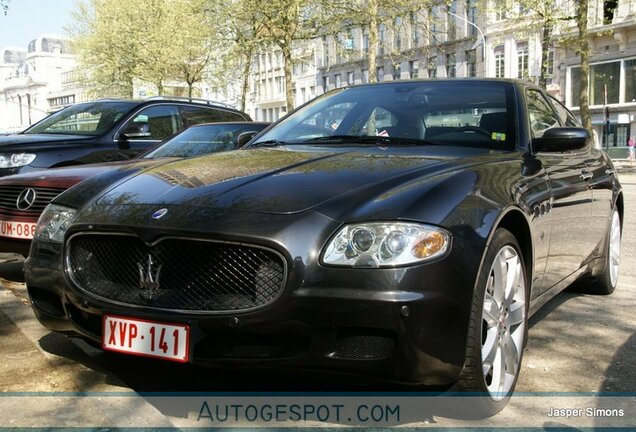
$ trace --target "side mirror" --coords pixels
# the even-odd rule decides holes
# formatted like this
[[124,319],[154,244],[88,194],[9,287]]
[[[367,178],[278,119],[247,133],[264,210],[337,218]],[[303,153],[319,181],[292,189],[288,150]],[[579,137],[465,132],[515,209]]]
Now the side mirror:
[[542,137],[532,139],[532,147],[534,152],[565,152],[580,149],[586,146],[591,137],[589,132],[586,128],[570,127],[556,127],[545,130]]
[[148,123],[133,123],[128,125],[121,135],[127,139],[136,138],[142,138],[151,137],[150,128]]
[[237,148],[241,148],[247,144],[257,133],[258,135],[258,131],[247,131],[238,135],[237,140]]

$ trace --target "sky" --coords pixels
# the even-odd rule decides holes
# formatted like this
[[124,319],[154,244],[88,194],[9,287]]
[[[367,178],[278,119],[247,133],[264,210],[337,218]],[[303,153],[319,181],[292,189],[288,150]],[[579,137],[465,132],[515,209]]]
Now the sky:
[[27,49],[28,43],[42,33],[51,34],[65,35],[64,27],[70,25],[72,21],[70,12],[77,7],[77,0],[10,0],[8,4],[9,8],[6,17],[0,11],[0,47],[15,47]]

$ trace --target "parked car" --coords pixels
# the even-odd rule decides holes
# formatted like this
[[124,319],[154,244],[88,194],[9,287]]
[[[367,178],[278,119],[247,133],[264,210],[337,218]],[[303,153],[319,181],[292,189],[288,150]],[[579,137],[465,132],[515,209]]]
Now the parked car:
[[225,366],[321,369],[360,374],[404,384],[443,385],[484,396],[474,399],[484,413],[493,414],[505,406],[517,382],[528,331],[528,318],[552,297],[578,279],[592,292],[609,295],[617,286],[624,196],[610,159],[591,145],[591,136],[565,107],[535,86],[513,80],[472,80],[395,81],[333,90],[287,116],[241,150],[178,161],[147,169],[98,194],[87,194],[92,185],[84,183],[58,197],[42,214],[26,266],[27,287],[37,318],[49,329],[80,335],[112,351],[173,361]]
[[54,113],[20,133],[0,137],[0,177],[9,175],[55,167],[129,159],[166,138],[193,124],[235,121],[250,121],[249,116],[227,105],[209,101],[181,98],[151,98],[144,100],[101,100],[73,105]]
[[[15,175],[0,178],[0,252],[11,252],[27,257],[37,221],[45,207],[58,195],[81,181],[94,176],[99,177],[93,185],[94,191],[102,189],[108,185],[144,169],[175,159],[210,153],[233,150],[239,148],[238,139],[242,134],[259,132],[267,127],[270,123],[256,122],[224,122],[195,125],[171,137],[131,160],[98,164],[91,164],[59,168]],[[13,280],[22,278],[21,260],[19,259],[10,266],[0,264],[0,276]],[[97,190],[95,183],[100,184]]]

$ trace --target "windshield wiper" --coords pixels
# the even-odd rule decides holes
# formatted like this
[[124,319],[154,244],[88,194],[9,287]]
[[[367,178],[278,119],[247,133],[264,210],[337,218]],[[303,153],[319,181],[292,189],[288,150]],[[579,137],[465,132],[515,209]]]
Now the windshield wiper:
[[350,142],[357,143],[377,145],[385,144],[394,145],[428,145],[433,143],[425,140],[413,138],[397,137],[381,136],[359,135],[330,135],[332,136],[317,137],[302,141],[305,143],[322,143],[326,144],[333,143],[340,143],[348,141]]
[[271,140],[262,141],[251,144],[248,146],[246,146],[246,148],[257,147],[273,147],[282,145],[286,145],[287,143],[283,141],[273,139]]

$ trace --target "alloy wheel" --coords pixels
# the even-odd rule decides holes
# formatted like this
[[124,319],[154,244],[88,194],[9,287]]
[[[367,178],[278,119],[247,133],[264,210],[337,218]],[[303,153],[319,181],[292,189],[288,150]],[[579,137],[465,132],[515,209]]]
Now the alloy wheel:
[[514,248],[508,245],[500,249],[496,256],[489,273],[483,304],[482,317],[482,344],[481,348],[483,376],[491,398],[498,401],[506,397],[514,384],[519,369],[526,328],[526,284],[524,271],[520,256]]

